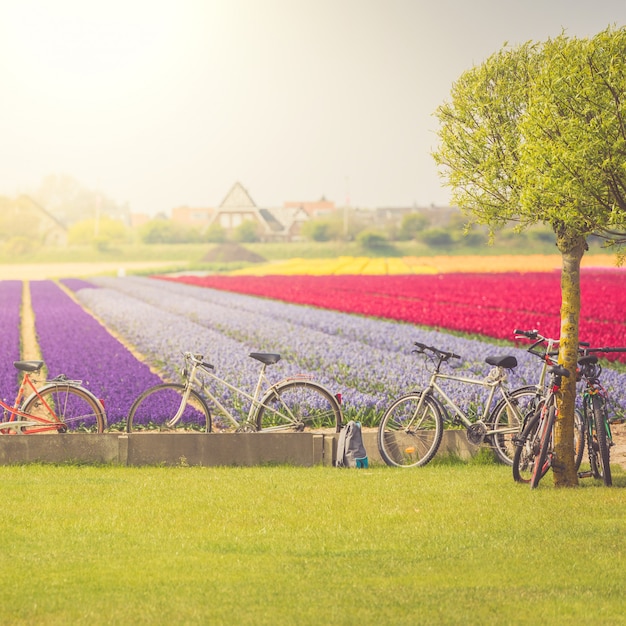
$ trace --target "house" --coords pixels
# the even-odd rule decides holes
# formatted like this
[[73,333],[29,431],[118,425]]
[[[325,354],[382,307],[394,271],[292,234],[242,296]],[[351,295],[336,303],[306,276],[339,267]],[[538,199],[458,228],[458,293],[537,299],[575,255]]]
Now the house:
[[301,202],[292,201],[283,203],[285,208],[300,208],[304,210],[309,217],[318,217],[334,213],[337,209],[334,202],[328,201],[323,197],[318,201],[311,202],[307,201]]
[[7,232],[15,236],[27,236],[40,244],[48,246],[66,246],[68,241],[68,235],[66,226],[28,195],[22,195],[13,201],[9,202],[3,210],[3,221],[10,225]]
[[263,241],[290,241],[298,238],[302,224],[310,219],[308,213],[300,206],[286,206],[279,208],[259,208],[252,199],[247,191],[238,181],[232,187],[220,205],[214,211],[210,224],[219,224],[226,232],[232,232],[246,221],[252,221],[257,225],[259,238]]
[[206,230],[211,223],[215,212],[215,210],[211,208],[195,208],[186,206],[182,206],[172,209],[171,219],[176,222],[186,226],[195,228],[201,231]]

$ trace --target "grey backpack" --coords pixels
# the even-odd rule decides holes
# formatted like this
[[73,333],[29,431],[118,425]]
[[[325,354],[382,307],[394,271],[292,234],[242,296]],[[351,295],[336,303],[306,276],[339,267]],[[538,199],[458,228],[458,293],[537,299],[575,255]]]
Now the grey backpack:
[[337,450],[336,467],[361,468],[368,468],[368,459],[366,450],[364,446],[362,436],[361,423],[353,420],[342,426],[340,431]]

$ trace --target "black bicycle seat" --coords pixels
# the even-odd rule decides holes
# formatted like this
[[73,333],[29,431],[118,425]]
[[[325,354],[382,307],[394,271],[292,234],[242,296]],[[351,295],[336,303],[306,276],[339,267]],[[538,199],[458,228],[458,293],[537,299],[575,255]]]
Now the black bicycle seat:
[[267,365],[275,364],[279,361],[281,357],[279,354],[271,353],[250,353],[249,356]]
[[596,364],[598,361],[598,357],[595,355],[587,355],[578,359],[578,363],[581,365],[592,364]]
[[490,365],[507,369],[512,369],[516,367],[518,363],[516,357],[512,356],[506,356],[500,357],[490,356],[485,359],[485,362]]
[[14,367],[22,371],[29,372],[34,372],[40,370],[43,365],[44,365],[44,361],[39,361],[31,360],[33,361],[14,361]]

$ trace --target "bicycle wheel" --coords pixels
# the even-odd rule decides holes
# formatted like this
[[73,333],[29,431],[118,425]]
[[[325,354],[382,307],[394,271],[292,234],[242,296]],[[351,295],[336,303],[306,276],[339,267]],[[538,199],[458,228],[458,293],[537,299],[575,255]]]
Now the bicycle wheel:
[[582,462],[585,446],[585,427],[584,418],[580,410],[576,409],[574,419],[574,443],[575,465],[577,471],[578,471]]
[[607,436],[607,428],[608,418],[604,398],[598,395],[593,395],[591,399],[593,411],[593,420],[591,423],[591,436],[588,444],[591,469],[594,478],[602,478],[605,485],[612,486],[612,478],[610,466],[610,453]]
[[535,413],[539,401],[536,387],[524,387],[515,390],[509,394],[507,398],[503,398],[496,406],[492,412],[489,420],[488,429],[494,432],[488,436],[498,460],[507,465],[512,465],[516,447],[513,440],[514,437],[520,435],[525,425]]
[[551,461],[553,442],[553,428],[555,420],[556,412],[554,404],[547,407],[547,415],[541,420],[539,428],[540,446],[540,450],[538,455],[535,460],[530,484],[531,488],[536,488],[540,480],[547,472],[551,465]]
[[540,431],[539,427],[541,418],[541,411],[537,411],[535,415],[528,421],[521,435],[513,437],[515,448],[512,467],[513,477],[516,482],[530,483],[535,462],[540,450]]
[[440,408],[435,400],[429,396],[422,397],[422,393],[414,392],[401,397],[394,401],[385,412],[379,425],[377,436],[378,449],[383,459],[387,465],[399,467],[417,467],[425,465],[434,457],[440,445],[443,433],[443,420]]
[[336,433],[341,429],[342,419],[341,407],[337,399],[325,388],[317,383],[304,380],[293,380],[284,383],[280,383],[269,390],[261,400],[256,415],[255,422],[258,430],[290,430],[301,431],[314,429],[332,428]]
[[27,427],[21,431],[26,434],[31,434],[57,432],[92,432],[103,433],[106,427],[106,417],[103,405],[90,391],[76,385],[64,383],[51,383],[44,386],[26,400],[21,410],[41,422],[41,426]]
[[[185,406],[184,403],[185,385],[170,383],[165,383],[154,386],[145,391],[135,400],[130,409],[127,420],[127,433],[136,430],[165,430],[210,432],[212,427],[210,411],[204,399],[194,390],[190,390]],[[175,423],[171,423],[180,411],[183,411]]]

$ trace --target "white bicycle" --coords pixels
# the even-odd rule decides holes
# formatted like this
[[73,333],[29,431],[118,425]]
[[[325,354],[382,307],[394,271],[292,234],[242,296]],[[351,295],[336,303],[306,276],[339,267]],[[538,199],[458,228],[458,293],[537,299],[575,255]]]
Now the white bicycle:
[[[319,383],[304,375],[286,378],[272,384],[266,376],[266,369],[280,360],[280,355],[273,353],[250,353],[250,357],[260,362],[261,366],[257,383],[253,392],[249,393],[224,380],[214,373],[214,366],[204,360],[202,355],[184,352],[183,383],[163,383],[147,389],[133,402],[127,420],[127,432],[150,429],[212,432],[213,426],[222,432],[227,431],[247,432],[292,430],[303,431],[308,429],[331,428],[336,432],[340,431],[342,422],[341,395],[332,393]],[[233,406],[231,410],[226,409],[224,395],[221,401],[216,394],[220,388],[229,390]],[[216,415],[212,419],[211,408]]]

